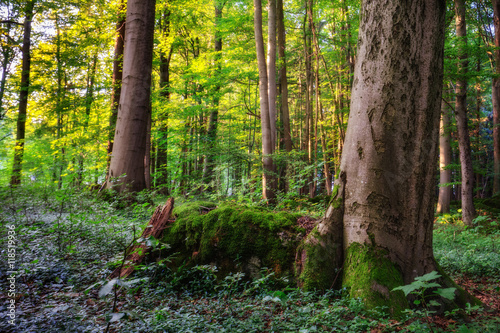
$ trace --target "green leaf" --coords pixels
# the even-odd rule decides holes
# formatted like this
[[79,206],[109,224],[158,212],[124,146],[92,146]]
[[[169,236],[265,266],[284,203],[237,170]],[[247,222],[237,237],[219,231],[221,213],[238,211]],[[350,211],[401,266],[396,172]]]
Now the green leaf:
[[434,306],[440,306],[440,303],[435,300],[430,300],[429,303],[429,305]]
[[457,289],[452,287],[450,288],[439,289],[434,292],[442,297],[447,299],[452,300],[455,298],[455,290]]
[[437,271],[433,271],[429,273],[422,276],[416,277],[415,280],[418,281],[422,281],[422,282],[426,281],[430,281],[438,278],[442,276],[440,275],[439,275]]

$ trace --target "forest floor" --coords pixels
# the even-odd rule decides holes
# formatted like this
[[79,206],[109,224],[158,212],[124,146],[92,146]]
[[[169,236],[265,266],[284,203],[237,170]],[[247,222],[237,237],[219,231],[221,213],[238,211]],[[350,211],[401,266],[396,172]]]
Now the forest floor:
[[[277,278],[263,267],[260,279],[249,281],[240,273],[231,274],[221,281],[215,278],[216,267],[200,266],[171,270],[166,265],[168,260],[143,264],[137,272],[118,286],[110,285],[107,278],[123,255],[124,250],[134,236],[138,236],[151,216],[155,206],[150,204],[151,197],[146,194],[141,202],[122,208],[122,201],[110,199],[105,201],[89,193],[73,193],[69,190],[32,189],[20,188],[15,190],[5,189],[0,192],[0,251],[2,258],[0,265],[0,332],[135,332],[436,332],[500,332],[500,240],[499,215],[482,211],[474,228],[464,228],[457,211],[436,218],[434,237],[435,255],[441,266],[456,282],[483,302],[483,307],[470,307],[461,313],[453,312],[438,316],[424,310],[410,310],[399,320],[390,319],[382,309],[367,311],[361,300],[348,298],[343,291],[304,292],[295,288],[284,278]],[[310,203],[304,198],[282,203],[281,207],[299,211],[308,217],[298,221],[307,227],[325,209],[324,204]],[[8,304],[15,299],[15,320],[12,326]],[[10,248],[15,248],[15,262],[9,262],[7,255]],[[9,247],[9,234],[15,243],[15,247]],[[164,198],[154,199],[164,204]]]

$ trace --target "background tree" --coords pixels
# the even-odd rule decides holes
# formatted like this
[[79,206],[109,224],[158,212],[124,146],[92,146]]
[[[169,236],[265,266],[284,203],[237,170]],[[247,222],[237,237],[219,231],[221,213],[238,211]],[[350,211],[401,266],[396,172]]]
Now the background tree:
[[21,182],[21,176],[25,142],[26,124],[28,100],[30,85],[31,55],[31,26],[34,13],[35,1],[31,0],[26,2],[24,10],[25,17],[24,22],[24,27],[22,53],[22,69],[20,90],[19,97],[19,111],[17,121],[16,141],[14,153],[13,169],[11,179],[10,181],[11,185],[19,185]]
[[128,1],[127,6],[127,11],[122,85],[113,152],[111,159],[107,187],[109,188],[118,183],[117,191],[140,191],[146,188],[144,160],[146,153],[146,139],[148,122],[151,116],[150,103],[150,94],[153,48],[155,4],[154,0],[143,1]]
[[467,111],[467,81],[466,77],[468,64],[467,55],[467,49],[466,13],[465,0],[455,0],[456,30],[457,40],[459,51],[458,75],[455,90],[456,94],[455,111],[459,141],[459,146],[462,178],[461,189],[462,213],[464,223],[471,226],[476,214],[473,201],[474,189],[474,176],[472,162],[469,133]]

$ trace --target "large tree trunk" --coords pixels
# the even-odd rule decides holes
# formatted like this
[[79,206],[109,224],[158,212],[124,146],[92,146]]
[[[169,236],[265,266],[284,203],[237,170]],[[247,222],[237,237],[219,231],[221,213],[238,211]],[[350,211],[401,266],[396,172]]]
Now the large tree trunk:
[[146,151],[146,139],[148,122],[150,117],[150,97],[155,9],[155,0],[140,1],[132,0],[127,3],[126,34],[123,68],[123,78],[113,151],[111,159],[107,188],[117,185],[116,189],[120,192],[129,191],[140,191],[146,188],[144,164],[144,159]]
[[263,197],[272,203],[276,197],[276,186],[274,170],[274,165],[272,157],[273,149],[273,144],[271,126],[271,121],[269,112],[268,83],[268,77],[262,29],[262,7],[261,0],[254,0],[254,26],[259,74],[259,87],[260,97],[261,119],[262,143],[263,179],[262,177]]
[[449,129],[450,123],[450,117],[448,107],[446,102],[443,98],[441,105],[442,112],[440,125],[439,150],[440,185],[439,190],[439,194],[437,208],[437,213],[441,214],[450,212],[451,189],[451,185],[444,185],[451,183],[451,169],[446,168],[451,162],[451,156],[450,133]]
[[22,53],[22,67],[19,102],[19,110],[17,122],[17,130],[12,174],[10,182],[14,187],[21,183],[22,164],[23,160],[25,139],[25,133],[27,113],[27,108],[30,84],[30,71],[31,57],[30,53],[31,41],[31,27],[35,2],[34,0],[26,2],[23,40]]
[[[494,155],[494,179],[493,194],[499,193],[500,189],[500,113],[500,77],[493,78],[492,91],[493,117],[493,133]],[[500,0],[492,0],[494,15],[493,19],[495,31],[495,48],[496,75],[500,76]]]
[[[340,169],[340,176],[334,189],[334,198],[323,220],[310,235],[304,246],[303,282],[305,286],[328,288],[339,280],[335,268],[340,269],[343,249],[343,285],[352,297],[362,297],[368,307],[387,306],[396,313],[408,305],[403,293],[391,292],[394,287],[412,282],[414,278],[439,269],[433,255],[432,242],[435,196],[435,174],[438,149],[439,118],[442,84],[445,5],[443,1],[418,0],[407,2],[393,0],[363,1],[359,35],[358,54],[352,92],[350,114]],[[449,279],[442,279],[442,285],[452,284]]]
[[471,226],[476,214],[473,201],[474,184],[474,180],[468,124],[467,109],[467,79],[466,75],[468,66],[466,36],[466,16],[465,0],[455,0],[456,29],[456,33],[458,40],[459,61],[458,66],[458,77],[455,90],[456,96],[456,100],[455,107],[460,156],[462,179],[462,219],[465,224]]

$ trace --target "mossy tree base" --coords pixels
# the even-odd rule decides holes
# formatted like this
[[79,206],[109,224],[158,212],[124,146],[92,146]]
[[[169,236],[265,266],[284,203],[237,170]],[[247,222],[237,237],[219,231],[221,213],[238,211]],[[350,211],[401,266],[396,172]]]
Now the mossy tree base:
[[391,314],[397,316],[405,309],[408,308],[408,302],[403,292],[399,291],[395,292],[390,292],[394,288],[404,284],[401,272],[397,269],[396,265],[387,258],[387,253],[370,245],[364,245],[357,243],[353,243],[346,249],[344,267],[343,285],[347,290],[351,297],[362,298],[368,308],[383,307],[388,308]]

